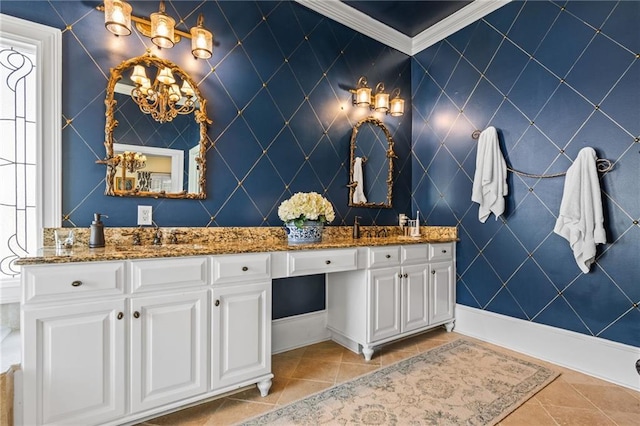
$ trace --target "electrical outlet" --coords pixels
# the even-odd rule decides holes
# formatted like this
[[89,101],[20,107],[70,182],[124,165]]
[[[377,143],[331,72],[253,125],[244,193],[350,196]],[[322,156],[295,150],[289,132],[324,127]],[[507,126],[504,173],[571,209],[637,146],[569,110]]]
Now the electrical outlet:
[[152,225],[152,206],[147,206],[139,205],[138,208],[137,224],[140,225]]

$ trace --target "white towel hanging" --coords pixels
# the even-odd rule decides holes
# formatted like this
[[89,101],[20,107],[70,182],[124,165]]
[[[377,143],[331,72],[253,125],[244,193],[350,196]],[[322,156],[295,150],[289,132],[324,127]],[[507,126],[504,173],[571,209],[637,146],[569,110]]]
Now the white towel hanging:
[[606,243],[606,236],[603,225],[604,221],[600,188],[596,165],[596,154],[593,148],[588,147],[581,150],[566,175],[559,215],[553,231],[564,238],[569,242],[577,264],[583,273],[589,273],[590,265],[595,261],[596,245]]
[[366,203],[367,199],[364,193],[363,171],[362,166],[362,158],[357,156],[354,160],[353,180],[356,185],[354,189],[352,201],[355,203]]
[[472,195],[472,201],[480,204],[478,214],[479,221],[484,223],[491,213],[494,213],[496,219],[505,212],[505,203],[504,196],[508,194],[508,186],[506,180],[507,169],[505,160],[500,150],[497,132],[493,126],[490,126],[480,134],[477,147],[476,168],[474,176]]

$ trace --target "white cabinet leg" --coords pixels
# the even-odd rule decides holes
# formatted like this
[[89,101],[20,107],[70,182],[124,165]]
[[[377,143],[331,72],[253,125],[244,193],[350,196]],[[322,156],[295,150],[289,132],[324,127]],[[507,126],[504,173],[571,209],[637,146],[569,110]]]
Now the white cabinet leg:
[[363,354],[366,361],[370,361],[374,352],[373,348],[363,346],[362,351]]
[[257,386],[260,392],[261,396],[262,397],[266,397],[272,385],[272,380],[270,379],[266,379],[268,380],[264,380],[257,383]]
[[450,322],[445,324],[445,328],[447,332],[452,332],[454,328],[455,322],[456,321],[452,321]]

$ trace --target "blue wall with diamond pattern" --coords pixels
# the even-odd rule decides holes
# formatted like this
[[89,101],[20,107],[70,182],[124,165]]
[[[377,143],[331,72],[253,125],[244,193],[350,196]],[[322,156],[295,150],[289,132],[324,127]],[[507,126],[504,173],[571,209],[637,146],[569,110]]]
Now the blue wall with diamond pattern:
[[[459,225],[457,302],[468,306],[640,347],[640,193],[638,186],[640,179],[640,34],[637,24],[640,18],[640,2],[627,1],[579,2],[520,1],[511,3],[415,56],[412,63],[413,133],[412,191],[415,204],[431,224]],[[561,202],[564,178],[539,179],[508,175],[507,213],[496,222],[493,215],[483,224],[478,221],[478,205],[470,201],[476,154],[472,131],[495,125],[507,163],[515,169],[537,174],[565,172],[581,148],[591,145],[601,158],[612,160],[614,168],[600,178],[608,244],[598,246],[597,261],[588,275],[580,273],[567,241],[552,232]]]
[[[135,226],[138,204],[153,206],[153,219],[161,226],[280,226],[276,207],[296,191],[314,191],[324,194],[337,210],[334,225],[351,224],[355,215],[362,216],[362,224],[390,225],[397,222],[397,214],[410,208],[411,165],[410,154],[411,119],[410,110],[401,118],[380,115],[394,137],[396,152],[401,160],[396,163],[394,209],[355,209],[347,207],[348,191],[349,142],[352,126],[369,112],[351,106],[349,88],[353,88],[361,75],[367,76],[371,86],[382,80],[389,91],[397,86],[408,99],[410,92],[410,58],[403,54],[293,2],[287,1],[168,1],[166,11],[180,22],[177,27],[185,32],[195,24],[198,14],[203,12],[206,26],[215,34],[214,56],[207,61],[195,60],[190,53],[190,40],[182,41],[173,48],[161,51],[153,47],[152,52],[175,62],[192,75],[206,98],[209,117],[214,121],[208,132],[211,142],[207,155],[207,199],[202,201],[107,197],[103,195],[105,167],[94,162],[104,157],[104,97],[110,68],[131,57],[141,55],[153,44],[135,30],[130,37],[116,37],[104,30],[104,14],[94,9],[102,2],[84,1],[27,2],[1,1],[0,12],[62,29],[63,53],[63,226],[89,226],[94,211],[109,215],[106,226]],[[157,10],[158,2],[133,1],[134,15],[147,16]]]

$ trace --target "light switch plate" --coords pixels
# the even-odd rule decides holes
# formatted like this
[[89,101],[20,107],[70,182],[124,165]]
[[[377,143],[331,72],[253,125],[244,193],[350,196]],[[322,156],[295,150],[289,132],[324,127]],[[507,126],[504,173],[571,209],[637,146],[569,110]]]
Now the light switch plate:
[[147,206],[139,205],[138,207],[137,224],[140,225],[152,225],[152,206]]

